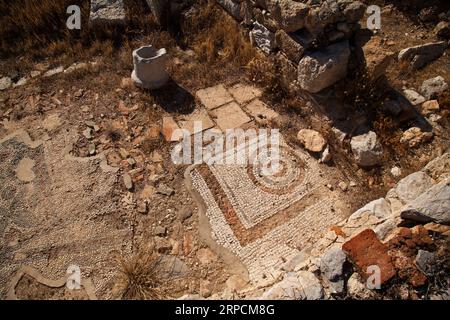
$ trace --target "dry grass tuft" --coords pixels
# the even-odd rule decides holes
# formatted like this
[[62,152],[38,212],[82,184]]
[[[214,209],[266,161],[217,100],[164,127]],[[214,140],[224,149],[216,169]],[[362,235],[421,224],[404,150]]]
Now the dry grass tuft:
[[274,91],[274,89],[278,88],[278,81],[279,79],[277,69],[275,63],[267,57],[260,53],[258,53],[246,66],[246,72],[248,77],[253,81],[263,87],[269,91]]
[[246,65],[255,55],[256,51],[242,34],[237,23],[220,9],[212,2],[202,3],[193,10],[182,23],[182,30],[186,35],[191,34],[194,36],[187,40],[192,43],[192,47],[198,58],[201,62],[205,62],[209,64],[225,62],[240,66]]
[[162,280],[157,271],[157,268],[160,261],[159,257],[156,254],[140,253],[134,256],[129,260],[125,260],[121,257],[119,258],[120,268],[120,273],[118,281],[118,286],[121,293],[121,298],[128,300],[157,300],[164,299],[164,295],[161,288],[162,284]]

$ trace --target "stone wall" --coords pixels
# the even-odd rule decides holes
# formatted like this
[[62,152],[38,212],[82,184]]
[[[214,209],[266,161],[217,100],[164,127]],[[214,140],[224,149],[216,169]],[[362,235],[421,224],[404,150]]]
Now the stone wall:
[[282,71],[283,81],[286,87],[297,85],[302,89],[314,93],[318,92],[332,85],[346,75],[350,50],[348,41],[359,28],[359,21],[365,13],[365,5],[358,1],[340,0],[303,0],[299,1],[289,0],[216,0],[226,11],[244,26],[248,28],[251,42],[266,54],[274,56]]

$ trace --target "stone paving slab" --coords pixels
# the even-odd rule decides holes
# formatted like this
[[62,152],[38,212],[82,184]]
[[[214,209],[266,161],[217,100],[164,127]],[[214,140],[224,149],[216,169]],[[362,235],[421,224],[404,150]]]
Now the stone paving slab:
[[220,84],[220,85],[215,86],[199,90],[196,92],[196,96],[200,101],[208,110],[212,110],[230,102],[233,101],[233,97],[231,95],[224,86],[225,85]]
[[179,121],[179,125],[181,129],[186,129],[192,134],[190,135],[200,132],[199,130],[194,131],[194,122],[197,121],[201,123],[201,131],[203,131],[212,128],[215,124],[207,113],[206,110],[199,110],[197,109],[191,114],[185,117],[184,120]]
[[254,117],[256,122],[260,124],[262,124],[267,121],[270,121],[280,115],[275,111],[269,108],[265,103],[258,99],[256,99],[249,103],[245,108],[248,113],[253,117]]
[[222,130],[238,128],[245,124],[250,122],[251,120],[240,107],[236,102],[231,102],[221,107],[211,111],[211,115],[214,117],[217,124],[220,128]]
[[260,89],[253,86],[248,85],[240,83],[239,83],[228,89],[228,90],[237,102],[242,105],[252,100],[261,96],[262,95],[262,91]]

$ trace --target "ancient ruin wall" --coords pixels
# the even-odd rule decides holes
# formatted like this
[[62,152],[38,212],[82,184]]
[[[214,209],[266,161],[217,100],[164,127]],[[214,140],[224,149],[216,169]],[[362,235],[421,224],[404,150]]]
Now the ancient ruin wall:
[[313,93],[318,92],[332,85],[346,75],[350,50],[348,41],[359,28],[358,22],[365,13],[365,5],[358,1],[342,0],[303,0],[299,1],[289,0],[216,0],[221,6],[243,26],[248,29],[252,43],[268,55],[273,55],[279,65],[282,75],[283,84],[288,88],[293,85],[297,85],[302,89]]

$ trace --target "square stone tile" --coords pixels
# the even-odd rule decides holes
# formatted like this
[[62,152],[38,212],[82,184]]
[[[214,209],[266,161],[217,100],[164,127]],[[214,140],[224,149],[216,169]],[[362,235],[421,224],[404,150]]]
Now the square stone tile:
[[260,89],[253,86],[239,83],[235,85],[228,89],[228,90],[236,101],[241,105],[261,96],[262,95],[262,91]]
[[[183,120],[179,121],[179,125],[181,129],[186,129],[192,134],[190,135],[212,128],[215,124],[207,113],[206,110],[202,110],[196,109],[194,112],[186,116]],[[197,122],[195,121],[201,122],[201,130],[194,128],[194,122]]]
[[245,108],[251,116],[255,118],[256,123],[263,123],[267,121],[269,121],[273,119],[279,115],[277,112],[269,108],[265,103],[258,99],[251,101],[247,106],[246,104]]
[[233,101],[233,97],[231,95],[222,84],[219,85],[199,90],[196,92],[196,96],[200,101],[208,110],[212,110],[232,101]]
[[224,131],[224,130],[229,129],[238,128],[247,123],[251,121],[251,120],[242,110],[236,102],[231,102],[215,110],[211,111],[211,115],[214,117],[216,122],[220,129]]

